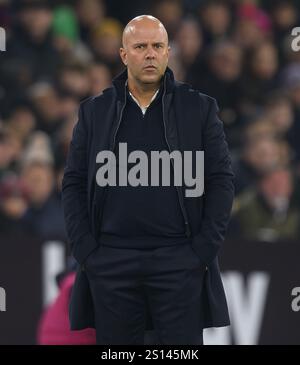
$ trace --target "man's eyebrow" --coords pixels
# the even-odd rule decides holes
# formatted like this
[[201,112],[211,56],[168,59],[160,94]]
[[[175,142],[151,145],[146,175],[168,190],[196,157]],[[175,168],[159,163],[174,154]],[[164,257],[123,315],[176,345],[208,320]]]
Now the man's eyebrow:
[[136,42],[132,45],[134,46],[139,45],[145,45],[148,43],[144,42]]
[[[133,45],[133,46],[142,45],[147,45],[147,42],[142,42],[143,41],[139,42],[135,42]],[[157,41],[155,42],[150,43],[153,45],[159,45],[157,44],[161,45],[163,45],[166,43],[162,41]]]

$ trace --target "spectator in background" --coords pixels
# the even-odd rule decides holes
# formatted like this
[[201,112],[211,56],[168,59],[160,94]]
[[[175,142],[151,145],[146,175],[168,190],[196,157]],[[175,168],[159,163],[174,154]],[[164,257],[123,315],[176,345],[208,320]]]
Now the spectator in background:
[[241,93],[242,97],[240,101],[241,103],[241,110],[246,115],[252,115],[257,112],[258,108],[262,106],[267,93],[275,89],[278,85],[278,67],[279,67],[277,50],[272,42],[267,41],[259,44],[252,50],[247,59],[248,63],[246,73],[245,73],[241,83]]
[[231,15],[231,10],[229,4],[224,1],[220,0],[215,0],[211,1],[203,1],[199,9],[200,23],[203,28],[204,38],[204,43],[206,47],[217,41],[222,40],[229,35],[231,27],[232,22]]
[[3,27],[5,29],[9,29],[11,25],[11,18],[9,15],[9,0],[3,0],[1,1],[0,2],[0,21],[1,27]]
[[34,136],[27,150],[25,151],[21,169],[21,180],[25,187],[28,195],[28,207],[22,219],[32,233],[44,239],[66,239],[61,206],[61,202],[57,194],[55,178],[55,171],[53,165],[53,158],[50,147],[50,143],[46,136],[40,132]]
[[300,161],[300,148],[299,144],[300,136],[299,116],[294,112],[293,105],[291,100],[287,94],[280,91],[276,91],[271,93],[266,97],[265,108],[265,114],[272,124],[274,131],[279,138],[284,139],[288,142],[291,149],[293,161]]
[[234,137],[234,132],[238,132],[236,125],[238,121],[238,103],[240,96],[240,78],[242,70],[242,54],[240,48],[235,44],[230,41],[224,41],[216,42],[209,50],[207,60],[207,66],[195,74],[190,75],[190,82],[204,93],[215,96],[219,103],[221,110],[220,115],[225,125],[225,132],[226,132],[231,145],[237,144],[238,136]]
[[23,149],[22,141],[16,131],[7,125],[0,131],[0,179],[8,173],[13,172],[17,172],[17,165],[22,153],[22,147]]
[[63,5],[55,9],[53,16],[53,20],[52,27],[54,39],[55,48],[59,51],[62,58],[64,62],[68,62],[69,59],[73,59],[83,63],[92,62],[92,55],[89,49],[84,43],[80,41],[79,36],[79,25],[76,16],[75,11],[71,7]]
[[20,165],[20,168],[22,168],[26,165],[30,164],[32,162],[40,162],[48,164],[53,164],[53,157],[51,147],[51,141],[49,137],[46,133],[39,131],[35,131],[31,136],[26,146],[24,147],[22,156],[19,161]]
[[46,82],[39,82],[32,85],[28,92],[29,96],[37,117],[37,124],[38,129],[43,131],[53,137],[53,135],[62,123],[62,118],[60,106],[60,102],[57,90],[54,85]]
[[57,132],[57,133],[56,137],[52,143],[53,153],[54,153],[55,163],[59,168],[63,166],[65,162],[67,155],[68,150],[72,135],[73,129],[77,120],[77,107],[76,110],[65,119],[64,122],[61,127]]
[[95,329],[89,328],[78,331],[71,331],[68,314],[71,291],[75,280],[75,271],[70,271],[63,274],[58,280],[59,293],[55,300],[43,312],[38,325],[37,336],[37,345],[96,345],[96,333]]
[[89,44],[91,35],[94,30],[99,26],[105,18],[106,12],[104,1],[100,0],[77,0],[76,3],[75,9],[79,23],[80,27],[80,38],[84,43]]
[[169,40],[171,41],[173,40],[179,24],[184,14],[183,9],[183,0],[154,0],[153,2],[152,11],[149,12],[154,16],[158,17],[165,26],[169,36]]
[[62,67],[59,73],[58,82],[58,87],[61,92],[67,93],[72,96],[78,100],[82,100],[89,96],[90,96],[90,86],[89,82],[87,65],[81,63],[75,62],[73,63],[69,62]]
[[0,184],[0,235],[8,235],[12,233],[17,234],[23,234],[26,230],[26,226],[22,223],[22,218],[27,208],[27,195],[25,186],[21,182],[16,175],[11,175],[4,178]]
[[[71,93],[60,91],[59,90],[60,108],[61,112],[61,116],[63,120],[63,124],[64,124],[66,119],[73,115],[77,111],[79,100],[75,95],[74,97]],[[63,126],[64,125],[60,126],[63,127]]]
[[257,190],[248,190],[235,201],[234,213],[231,225],[235,227],[234,234],[248,240],[271,241],[276,241],[280,239],[285,239],[298,240],[300,231],[300,217],[299,194],[296,190],[292,172],[289,167],[278,167],[278,166],[261,175],[258,179]]
[[0,129],[0,182],[4,174],[10,169],[8,168],[10,168],[14,158],[14,154],[9,144],[7,136],[4,132],[4,131]]
[[257,6],[256,1],[243,1],[237,2],[236,17],[236,22],[234,30],[233,35],[234,40],[239,44],[242,49],[246,50],[250,50],[254,48],[259,44],[267,40],[270,35],[271,31],[271,22],[268,14],[261,9]]
[[284,52],[285,44],[286,40],[290,38],[291,30],[293,28],[299,24],[299,15],[298,10],[295,5],[294,1],[288,0],[275,0],[277,1],[272,1],[272,5],[270,7],[270,13],[273,25],[273,30],[274,42],[277,46],[279,51],[280,61],[282,65],[284,62]]
[[291,63],[283,69],[281,75],[281,84],[285,89],[287,92],[289,97],[293,104],[296,113],[299,114],[300,112],[300,63]]
[[51,32],[51,27],[53,15],[50,2],[45,0],[23,0],[18,3],[18,10],[15,27],[13,27],[12,34],[7,45],[7,52],[0,56],[4,58],[1,69],[6,92],[8,94],[6,98],[10,103],[6,107],[12,108],[17,97],[26,93],[26,88],[36,81],[42,79],[46,79],[51,80],[55,77],[56,71],[61,61],[60,57],[53,44],[53,36]]
[[193,18],[187,18],[181,21],[175,34],[175,38],[172,47],[172,53],[176,52],[175,53],[178,60],[181,64],[181,67],[184,73],[182,74],[181,79],[190,82],[190,78],[194,78],[196,74],[198,80],[203,73],[203,57],[201,52],[203,43],[202,32],[197,21]]
[[36,125],[36,119],[34,114],[31,108],[27,105],[22,104],[18,104],[14,109],[6,122],[7,129],[13,131],[20,141],[24,145],[27,140],[34,129]]
[[294,118],[292,105],[291,101],[288,96],[283,93],[279,91],[274,91],[267,95],[266,100],[264,105],[265,111],[264,111],[266,118],[268,118],[272,124],[274,128],[274,132],[279,136],[284,138],[288,138],[288,134],[292,127],[294,122]]
[[122,27],[121,23],[114,19],[106,18],[94,29],[91,35],[91,45],[96,61],[101,62],[105,64],[112,70],[113,74],[117,74],[122,71],[122,66],[119,57],[119,49],[121,45]]
[[243,191],[253,186],[258,176],[273,168],[279,164],[283,164],[289,162],[290,159],[288,146],[286,142],[282,140],[276,140],[275,137],[270,134],[270,130],[263,130],[264,126],[263,122],[259,122],[258,127],[263,127],[260,133],[267,133],[261,135],[253,133],[253,137],[246,138],[242,152],[240,157],[234,161],[233,165],[236,178],[235,179],[235,190],[237,196]]
[[90,88],[90,92],[89,90],[90,95],[96,95],[100,93],[105,89],[109,87],[111,83],[111,78],[112,78],[110,70],[105,64],[99,63],[91,63],[88,69],[88,73]]

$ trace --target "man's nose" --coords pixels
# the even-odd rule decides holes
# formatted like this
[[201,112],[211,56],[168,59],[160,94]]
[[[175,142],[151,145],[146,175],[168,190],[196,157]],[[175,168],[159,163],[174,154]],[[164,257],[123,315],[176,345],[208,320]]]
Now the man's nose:
[[146,59],[154,59],[156,54],[155,55],[155,51],[152,47],[148,47],[147,50],[146,55]]

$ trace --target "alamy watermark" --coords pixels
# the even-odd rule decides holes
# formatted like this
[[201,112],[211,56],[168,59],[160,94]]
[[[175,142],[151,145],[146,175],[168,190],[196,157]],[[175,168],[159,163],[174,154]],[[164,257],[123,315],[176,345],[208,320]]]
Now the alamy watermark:
[[300,49],[300,27],[294,27],[292,30],[291,35],[294,37],[291,43],[291,47],[293,51],[298,52]]
[[0,287],[0,312],[2,312],[6,311],[6,293],[4,288]]
[[[177,150],[172,151],[171,153],[165,150],[161,151],[151,151],[150,156],[150,161],[148,161],[148,156],[144,151],[138,150],[132,151],[128,156],[127,149],[127,143],[119,143],[119,148],[118,159],[113,152],[108,150],[100,151],[96,157],[96,162],[104,164],[98,170],[96,174],[96,181],[99,186],[117,186],[117,168],[118,170],[118,186],[159,186],[161,177],[161,186],[171,186],[171,164],[172,162],[174,173],[174,186],[183,186],[183,178],[185,186],[191,188],[185,190],[185,197],[198,197],[203,195],[204,189],[204,151],[186,151],[182,152]],[[193,154],[195,154],[195,161],[194,165],[195,179],[193,176]],[[128,164],[135,164],[128,171]],[[162,168],[160,177],[160,165]],[[149,169],[150,171],[150,179],[149,176]]]
[[6,32],[4,28],[0,27],[0,51],[6,51]]
[[294,297],[291,303],[292,310],[295,312],[296,312],[300,311],[300,287],[294,287],[291,293],[292,297]]

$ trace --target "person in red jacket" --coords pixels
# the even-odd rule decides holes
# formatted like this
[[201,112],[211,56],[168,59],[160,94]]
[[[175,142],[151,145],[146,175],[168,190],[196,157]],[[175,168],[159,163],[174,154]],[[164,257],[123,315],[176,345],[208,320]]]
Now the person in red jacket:
[[38,325],[37,336],[37,345],[96,345],[96,333],[93,328],[89,328],[78,331],[71,331],[70,327],[68,311],[71,291],[74,283],[76,275],[74,271],[66,274],[59,282],[59,293],[55,300],[43,312]]

